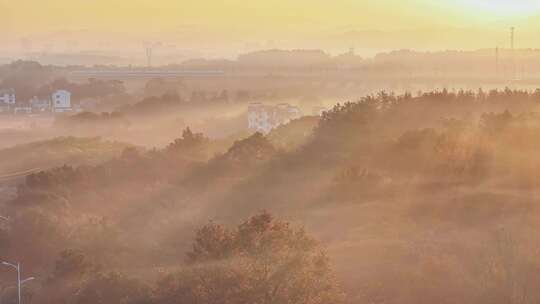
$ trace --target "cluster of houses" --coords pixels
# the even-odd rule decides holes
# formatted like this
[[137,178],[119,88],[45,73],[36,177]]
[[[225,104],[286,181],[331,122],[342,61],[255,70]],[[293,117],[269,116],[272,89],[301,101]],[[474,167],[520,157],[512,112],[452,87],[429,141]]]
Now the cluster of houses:
[[44,113],[62,113],[71,112],[75,110],[71,102],[71,93],[66,90],[58,90],[52,93],[51,95],[44,98],[40,98],[36,96],[27,101],[20,102],[22,101],[17,100],[15,91],[12,89],[0,90],[0,113],[7,114],[21,114]]
[[251,103],[248,107],[248,128],[253,131],[260,132],[264,134],[268,133],[273,129],[281,125],[289,123],[292,120],[302,117],[302,113],[299,108],[285,103],[276,105],[265,105],[261,103]]

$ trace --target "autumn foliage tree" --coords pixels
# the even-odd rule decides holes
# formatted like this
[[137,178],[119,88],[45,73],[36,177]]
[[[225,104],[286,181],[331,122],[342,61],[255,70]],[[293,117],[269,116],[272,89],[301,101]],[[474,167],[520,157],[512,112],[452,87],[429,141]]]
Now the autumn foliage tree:
[[192,250],[187,254],[188,267],[163,279],[157,286],[157,303],[262,303],[288,303],[297,304],[340,303],[344,298],[334,278],[330,263],[322,247],[302,229],[294,228],[288,223],[274,219],[269,213],[264,212],[252,217],[233,230],[211,222],[197,231]]

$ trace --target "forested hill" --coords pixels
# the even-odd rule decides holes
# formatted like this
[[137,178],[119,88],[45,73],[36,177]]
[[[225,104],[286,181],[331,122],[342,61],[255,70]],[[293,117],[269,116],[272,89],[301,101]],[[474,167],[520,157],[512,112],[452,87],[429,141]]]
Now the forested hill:
[[[529,283],[538,280],[540,263],[534,253],[540,242],[536,229],[540,214],[536,193],[540,186],[540,116],[535,112],[540,104],[540,93],[508,90],[487,92],[432,92],[416,96],[381,93],[338,105],[323,115],[317,123],[292,122],[300,130],[275,132],[267,137],[257,133],[234,143],[224,152],[216,153],[209,138],[186,128],[181,137],[163,149],[148,150],[125,149],[120,156],[96,165],[65,166],[30,175],[19,189],[17,197],[0,211],[12,219],[2,231],[0,255],[25,262],[25,271],[43,279],[36,283],[34,303],[46,303],[68,298],[72,303],[104,303],[102,294],[92,291],[100,288],[110,301],[166,303],[208,303],[214,301],[229,303],[337,303],[343,300],[352,303],[508,303],[500,300],[524,294],[534,302],[540,299],[539,291]],[[297,139],[304,142],[291,149]]]

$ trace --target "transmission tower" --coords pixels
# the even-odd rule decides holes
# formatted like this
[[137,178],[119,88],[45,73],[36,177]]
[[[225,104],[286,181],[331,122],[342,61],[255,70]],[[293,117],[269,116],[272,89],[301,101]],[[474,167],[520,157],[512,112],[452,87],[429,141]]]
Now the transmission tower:
[[147,66],[150,67],[152,66],[152,59],[153,51],[153,47],[151,45],[146,47]]
[[511,27],[510,30],[510,43],[511,51],[510,49],[511,55],[511,75],[512,79],[516,79],[517,78],[517,74],[515,50],[515,27]]

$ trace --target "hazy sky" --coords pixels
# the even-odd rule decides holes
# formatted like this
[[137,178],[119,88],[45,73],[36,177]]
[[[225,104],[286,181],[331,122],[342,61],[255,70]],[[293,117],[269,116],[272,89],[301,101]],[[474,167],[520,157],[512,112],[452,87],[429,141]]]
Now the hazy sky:
[[421,27],[435,25],[470,25],[533,13],[540,8],[540,1],[534,0],[348,0],[203,0],[39,0],[1,0],[3,16],[7,9],[11,30],[27,33],[67,29],[113,29],[121,31],[149,31],[170,30],[190,24],[216,29],[224,27],[226,29],[280,31],[292,27],[296,30],[307,31],[320,28],[331,29],[342,27],[368,27],[374,29],[388,29]]
[[540,0],[6,0],[0,0],[0,11],[3,17],[0,33],[15,41],[24,39],[32,41],[34,48],[46,45],[62,49],[58,44],[97,49],[124,43],[141,44],[144,39],[157,41],[177,47],[181,45],[189,48],[232,47],[242,46],[265,47],[315,47],[319,44],[324,48],[342,48],[347,44],[362,48],[384,49],[389,48],[456,48],[491,47],[497,44],[505,46],[508,26],[516,25],[520,31],[523,46],[540,48],[540,39],[531,39],[539,27]]

